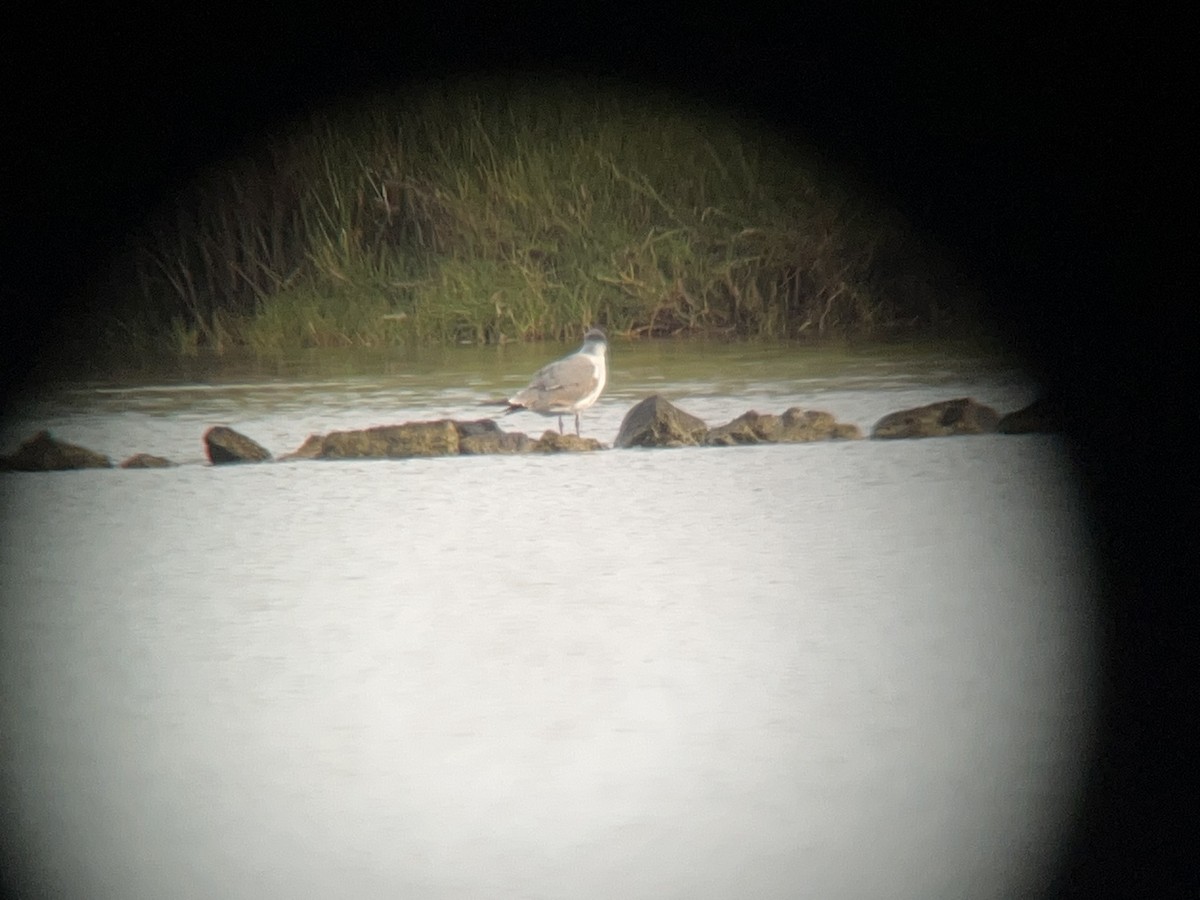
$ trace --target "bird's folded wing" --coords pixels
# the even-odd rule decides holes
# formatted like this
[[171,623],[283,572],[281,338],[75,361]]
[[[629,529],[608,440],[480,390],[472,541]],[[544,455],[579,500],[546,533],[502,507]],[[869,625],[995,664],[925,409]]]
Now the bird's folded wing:
[[549,396],[563,396],[572,400],[585,397],[593,391],[597,385],[597,378],[592,377],[582,380],[567,382],[562,382],[555,384],[547,384],[539,387],[539,392]]
[[584,395],[596,385],[595,367],[590,360],[580,357],[558,360],[535,373],[530,387],[545,392],[554,392],[564,390],[581,390]]

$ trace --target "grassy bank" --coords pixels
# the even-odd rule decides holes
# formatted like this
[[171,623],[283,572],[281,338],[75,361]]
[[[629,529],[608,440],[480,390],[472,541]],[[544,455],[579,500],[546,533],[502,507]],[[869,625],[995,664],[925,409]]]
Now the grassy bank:
[[467,84],[372,100],[352,109],[321,112],[266,140],[253,153],[206,173],[132,240],[130,252],[117,262],[87,334],[109,343],[190,353],[241,346],[264,352],[327,346],[380,346],[398,342],[492,342],[578,336],[592,322],[627,335],[715,334],[770,338],[869,333],[935,325],[958,310],[967,293],[895,215],[844,188],[811,159],[734,120],[659,100],[589,93],[577,85],[538,89],[493,83]]

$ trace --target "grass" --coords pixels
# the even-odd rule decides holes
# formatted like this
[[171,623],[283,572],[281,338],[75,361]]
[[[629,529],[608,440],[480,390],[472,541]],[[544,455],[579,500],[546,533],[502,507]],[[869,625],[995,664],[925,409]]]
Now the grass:
[[268,353],[310,347],[576,338],[591,323],[628,336],[699,334],[770,338],[859,334],[935,324],[967,296],[933,252],[908,231],[896,215],[847,190],[809,156],[733,119],[671,101],[562,85],[542,89],[502,82],[465,82],[319,112],[266,139],[254,153],[201,174],[175,205],[150,221],[115,267],[99,334],[166,347],[182,355],[241,346]]

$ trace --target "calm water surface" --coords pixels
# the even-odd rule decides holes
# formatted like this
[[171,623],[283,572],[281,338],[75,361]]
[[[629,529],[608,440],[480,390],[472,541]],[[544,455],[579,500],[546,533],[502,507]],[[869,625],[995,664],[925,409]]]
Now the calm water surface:
[[[5,421],[3,452],[38,427],[119,458],[144,450],[192,464],[165,470],[0,475],[0,689],[7,864],[34,893],[95,897],[1002,897],[1038,884],[1071,823],[1094,707],[1093,579],[1081,504],[1064,448],[1053,437],[1033,436],[421,460],[205,467],[200,436],[209,424],[229,423],[281,454],[313,432],[444,416],[478,418],[478,400],[507,393],[559,348],[451,351],[431,359],[309,360],[300,366],[60,385]],[[1008,411],[1031,400],[1037,389],[1014,367],[961,354],[615,345],[609,392],[584,418],[584,431],[610,443],[628,406],[656,390],[715,425],[746,411],[816,406],[867,429],[883,413],[965,394]],[[553,421],[521,413],[502,425],[536,434]]]

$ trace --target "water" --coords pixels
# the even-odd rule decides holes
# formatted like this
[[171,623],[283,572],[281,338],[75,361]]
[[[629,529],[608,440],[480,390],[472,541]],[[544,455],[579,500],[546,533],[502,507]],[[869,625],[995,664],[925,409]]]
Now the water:
[[[4,806],[11,811],[7,868],[49,895],[104,897],[994,897],[1018,895],[1043,878],[1072,819],[1094,706],[1093,579],[1080,501],[1064,450],[1054,437],[1031,436],[394,461],[311,462],[226,468],[200,466],[202,429],[223,420],[282,453],[310,432],[438,416],[476,417],[478,399],[511,387],[513,357],[461,351],[442,367],[209,375],[207,384],[109,382],[60,387],[7,423],[5,451],[37,426],[119,458],[144,450],[194,464],[166,470],[10,474],[0,477]],[[965,395],[1012,410],[1037,392],[1017,369],[964,356],[637,348],[616,347],[610,392],[584,418],[584,432],[610,442],[627,407],[656,389],[715,425],[751,408],[818,407],[865,428],[894,408]],[[550,421],[523,413],[502,423],[536,433]]]

